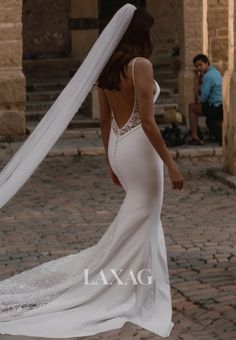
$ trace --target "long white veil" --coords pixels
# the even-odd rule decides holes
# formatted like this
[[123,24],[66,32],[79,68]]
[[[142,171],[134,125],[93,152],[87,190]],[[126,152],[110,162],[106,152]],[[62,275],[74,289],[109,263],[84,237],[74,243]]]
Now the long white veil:
[[[33,132],[3,170],[0,177],[0,206],[2,207],[20,188],[24,184],[47,154],[50,149],[65,129],[86,97],[113,52],[124,34],[133,16],[136,7],[130,4],[126,4],[117,12],[96,41],[86,58],[78,70],[44,117],[37,126]],[[91,269],[96,267],[99,261],[100,251],[102,256],[105,245],[104,246],[102,238],[99,243],[76,254],[72,254],[52,261],[47,262],[2,281],[0,281],[0,322],[16,319],[23,317],[25,313],[36,309],[52,301],[62,294],[64,290],[83,279],[83,268],[78,268],[80,262]],[[91,250],[92,247],[96,247],[96,257]]]
[[86,58],[81,65],[78,70],[48,111],[38,125],[5,167],[0,174],[0,208],[4,206],[17,192],[29,178],[33,173],[66,128],[80,107],[112,54],[123,36],[133,16],[136,7],[130,4],[126,4],[120,9],[116,13],[96,41]]

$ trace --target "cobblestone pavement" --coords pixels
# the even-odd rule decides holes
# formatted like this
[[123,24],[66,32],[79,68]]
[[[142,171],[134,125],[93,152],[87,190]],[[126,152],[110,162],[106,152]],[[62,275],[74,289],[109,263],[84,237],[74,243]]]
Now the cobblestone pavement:
[[[220,163],[220,159],[214,157],[198,159],[179,159],[178,163],[185,179],[185,188],[181,191],[173,191],[165,170],[165,193],[162,214],[162,220],[166,241],[173,308],[173,320],[175,324],[169,340],[236,340],[236,315],[235,311],[236,299],[236,236],[235,232],[236,222],[236,191],[207,176],[205,171],[210,167]],[[44,262],[79,251],[96,243],[103,234],[117,213],[124,197],[123,189],[113,185],[108,172],[104,155],[90,157],[62,157],[46,158],[28,182],[8,204],[0,211],[0,278],[3,279]],[[89,337],[83,337],[79,339],[145,340],[162,338],[130,323],[126,323],[122,329],[102,333]],[[23,337],[0,336],[0,340],[21,339],[32,339]],[[1,168],[5,161],[0,161]]]

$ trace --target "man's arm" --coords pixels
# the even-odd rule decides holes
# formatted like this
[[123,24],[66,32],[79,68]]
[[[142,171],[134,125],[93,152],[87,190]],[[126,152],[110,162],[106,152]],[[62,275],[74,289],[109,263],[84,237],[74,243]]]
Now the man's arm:
[[206,75],[205,75],[202,82],[201,89],[201,94],[199,98],[199,100],[201,104],[206,102],[207,101],[210,94],[211,89],[213,85],[213,81],[212,78]]

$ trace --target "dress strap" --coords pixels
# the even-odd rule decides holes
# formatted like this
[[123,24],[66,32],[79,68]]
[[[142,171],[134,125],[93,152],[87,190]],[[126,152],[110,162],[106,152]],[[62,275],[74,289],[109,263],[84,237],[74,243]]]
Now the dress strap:
[[136,88],[135,84],[134,71],[134,67],[135,61],[136,61],[138,57],[137,57],[133,60],[132,67],[132,78],[134,87],[135,101],[136,103]]

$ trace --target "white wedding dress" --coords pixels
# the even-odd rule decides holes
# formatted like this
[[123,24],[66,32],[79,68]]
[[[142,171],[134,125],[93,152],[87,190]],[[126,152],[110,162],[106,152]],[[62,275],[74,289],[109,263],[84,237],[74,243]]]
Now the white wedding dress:
[[[122,327],[127,322],[131,322],[163,337],[168,337],[174,325],[172,321],[172,309],[165,241],[160,217],[163,197],[163,162],[148,139],[142,128],[135,95],[135,102],[133,111],[128,121],[122,128],[118,128],[113,114],[108,147],[108,155],[111,167],[119,179],[126,193],[124,200],[115,218],[97,244],[78,253],[67,256],[45,263],[0,282],[0,333],[5,334],[35,336],[55,338],[86,336]],[[155,101],[161,91],[156,81],[156,88]],[[85,284],[85,268],[87,271],[89,284]],[[139,271],[143,273],[141,281],[137,280]],[[147,282],[148,276],[151,276],[151,283]],[[119,275],[117,279],[114,275],[114,270]]]

